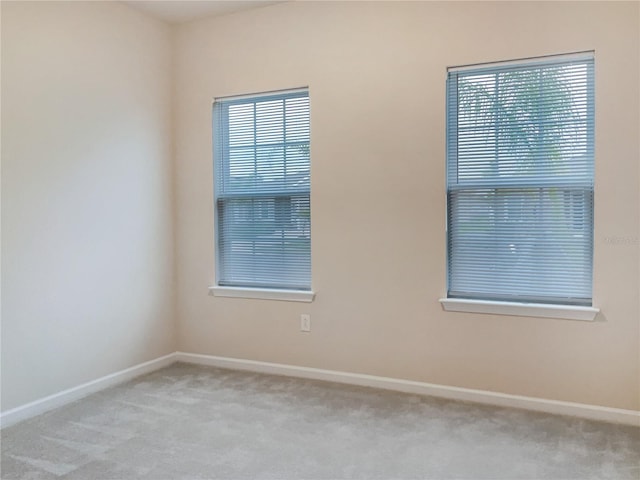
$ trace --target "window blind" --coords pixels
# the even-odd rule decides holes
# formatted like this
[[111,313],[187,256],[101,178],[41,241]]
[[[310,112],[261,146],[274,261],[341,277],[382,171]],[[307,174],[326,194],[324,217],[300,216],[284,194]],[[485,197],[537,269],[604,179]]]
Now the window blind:
[[217,99],[214,103],[214,155],[217,270],[217,284],[223,286],[254,287],[311,290],[310,228],[310,123],[308,90],[297,90],[269,94]]
[[447,179],[448,297],[505,301],[591,305],[592,289],[593,223],[594,108],[594,60],[591,53],[448,70],[447,87]]

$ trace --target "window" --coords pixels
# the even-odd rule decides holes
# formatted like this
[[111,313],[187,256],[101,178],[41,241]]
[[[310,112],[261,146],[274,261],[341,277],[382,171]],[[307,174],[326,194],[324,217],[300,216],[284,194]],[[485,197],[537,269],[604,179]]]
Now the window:
[[447,176],[448,298],[494,301],[584,306],[592,306],[592,287],[594,164],[594,65],[593,52],[449,69],[447,87]]
[[214,102],[214,151],[217,275],[217,286],[311,291],[310,228],[310,126],[308,90],[296,90],[252,96],[221,98]]

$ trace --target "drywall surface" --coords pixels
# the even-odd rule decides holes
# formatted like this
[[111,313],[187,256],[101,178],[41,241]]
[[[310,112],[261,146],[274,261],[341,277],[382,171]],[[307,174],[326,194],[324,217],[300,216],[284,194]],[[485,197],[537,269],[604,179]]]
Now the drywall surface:
[[[184,351],[370,374],[514,394],[628,409],[640,409],[638,268],[639,63],[638,3],[582,2],[472,2],[293,2],[178,26],[177,34],[176,169],[179,350]],[[445,186],[445,87],[446,67],[595,49],[596,63],[596,175],[594,305],[602,309],[595,322],[443,312],[437,299],[446,295]],[[207,287],[214,283],[214,248],[211,105],[214,97],[299,87],[310,87],[312,139],[312,271],[316,300],[310,304],[207,296]],[[299,314],[311,313],[312,332],[299,332]]]
[[116,2],[2,2],[2,407],[3,411],[174,351],[174,333],[171,116],[171,30],[165,25]]

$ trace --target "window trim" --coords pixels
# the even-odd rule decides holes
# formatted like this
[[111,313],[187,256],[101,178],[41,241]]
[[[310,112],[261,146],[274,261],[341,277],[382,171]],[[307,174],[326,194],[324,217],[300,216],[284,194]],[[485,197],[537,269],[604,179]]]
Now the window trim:
[[[214,202],[213,210],[214,232],[214,252],[215,264],[214,273],[215,277],[214,285],[209,286],[209,294],[213,296],[239,298],[249,298],[275,300],[303,302],[311,302],[316,298],[311,282],[308,289],[295,290],[284,287],[278,288],[236,285],[220,285],[220,246],[219,223],[217,203],[220,198],[233,196],[225,193],[217,195],[215,191],[216,187],[216,176],[218,172],[217,164],[222,161],[221,152],[216,152],[215,128],[215,107],[218,102],[230,104],[237,101],[241,103],[245,100],[253,100],[259,98],[277,97],[291,94],[306,93],[306,97],[310,98],[308,85],[294,88],[251,93],[247,94],[218,96],[214,98],[211,105],[213,137],[212,141],[213,151],[213,169],[214,177],[212,182],[214,190],[213,194]],[[305,193],[311,198],[311,187]],[[309,279],[312,283],[312,270]]]
[[465,299],[461,298],[440,298],[439,301],[445,311],[454,312],[489,314],[517,316],[549,318],[588,321],[594,321],[600,310],[600,308],[559,304],[554,304],[510,302]]
[[[554,318],[575,320],[594,321],[601,309],[594,307],[593,282],[591,288],[590,304],[552,303],[533,302],[529,299],[524,298],[520,301],[507,301],[479,298],[450,296],[449,291],[450,276],[449,269],[449,258],[451,254],[449,236],[449,173],[449,125],[449,108],[447,105],[446,118],[447,131],[446,178],[446,197],[445,201],[447,211],[445,229],[447,240],[446,244],[447,270],[446,277],[447,297],[438,299],[444,311],[533,317]],[[471,71],[480,73],[484,70],[492,70],[496,68],[525,66],[563,64],[567,62],[589,60],[593,62],[595,58],[595,51],[590,50],[580,52],[524,58],[502,61],[454,66],[447,68],[447,74]],[[595,119],[593,108],[594,103],[592,99],[590,115],[592,123]],[[595,234],[595,224],[591,224],[592,239]],[[595,185],[591,184],[591,195],[595,195]],[[449,94],[449,88],[447,84],[447,103]],[[592,263],[594,253],[592,243]],[[592,215],[595,209],[593,206]]]
[[560,54],[532,57],[527,57],[511,60],[453,66],[447,68],[447,72],[459,72],[472,70],[477,71],[485,69],[492,69],[496,67],[518,66],[524,64],[530,65],[543,64],[549,64],[553,62],[563,63],[572,61],[589,60],[594,58],[594,50],[586,50],[579,52]]
[[209,287],[209,294],[218,297],[239,298],[252,299],[273,300],[310,303],[314,301],[316,293],[311,290],[300,290],[278,289],[243,287],[232,287],[215,285]]

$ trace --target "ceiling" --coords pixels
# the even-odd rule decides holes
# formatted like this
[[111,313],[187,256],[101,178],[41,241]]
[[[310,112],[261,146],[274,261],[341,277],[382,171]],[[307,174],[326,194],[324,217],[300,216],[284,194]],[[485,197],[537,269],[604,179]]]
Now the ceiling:
[[219,1],[197,0],[157,0],[153,1],[147,0],[130,0],[122,2],[138,10],[143,11],[168,22],[173,23],[185,22],[206,16],[216,16],[269,5],[277,3],[281,3],[282,0],[226,0]]

